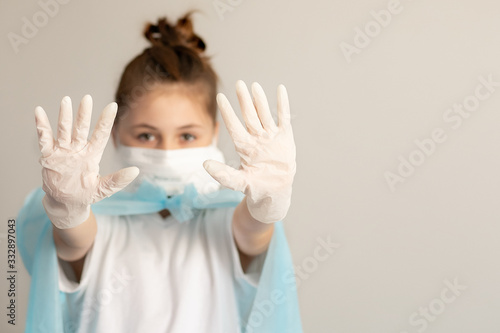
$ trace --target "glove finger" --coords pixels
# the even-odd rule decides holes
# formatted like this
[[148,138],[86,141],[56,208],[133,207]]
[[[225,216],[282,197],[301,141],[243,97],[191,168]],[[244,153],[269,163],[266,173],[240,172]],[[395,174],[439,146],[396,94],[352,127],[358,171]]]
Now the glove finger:
[[117,111],[117,105],[114,101],[106,106],[100,116],[100,117],[89,142],[89,151],[93,152],[101,156],[104,151],[106,145],[109,138],[110,134],[114,121]]
[[287,91],[284,85],[280,84],[278,87],[278,96],[277,100],[278,104],[278,125],[280,128],[284,128],[292,126],[291,125],[291,119],[289,101]]
[[221,114],[227,129],[233,141],[237,146],[239,142],[247,142],[249,138],[248,133],[236,115],[232,107],[224,94],[220,93],[217,96],[217,102],[221,111]]
[[242,80],[238,80],[236,86],[236,90],[240,106],[245,123],[249,132],[253,134],[257,134],[262,131],[263,127],[259,119],[253,102],[249,92],[246,85]]
[[244,176],[241,171],[235,169],[225,164],[218,161],[212,160],[206,160],[203,165],[207,172],[217,181],[223,186],[233,190],[238,191],[244,192],[246,187],[246,181]]
[[40,150],[43,158],[48,155],[53,151],[54,142],[52,129],[46,113],[39,105],[35,109],[35,120],[38,136]]
[[254,82],[252,85],[252,92],[255,102],[255,104],[260,121],[264,129],[271,131],[276,131],[276,125],[272,117],[267,98],[262,87],[258,83]]
[[58,123],[57,142],[60,147],[69,148],[71,143],[71,132],[73,116],[72,113],[72,105],[71,100],[69,96],[65,96],[62,100],[60,106],[59,118]]
[[89,131],[91,119],[92,109],[93,104],[92,99],[90,95],[85,95],[82,99],[78,110],[77,117],[73,130],[72,139],[73,144],[80,148],[84,146],[87,142]]
[[127,167],[129,168],[124,168],[114,173],[108,175],[104,177],[100,178],[96,194],[96,202],[102,199],[110,196],[126,187],[129,184],[136,178],[139,173],[139,169],[136,167]]

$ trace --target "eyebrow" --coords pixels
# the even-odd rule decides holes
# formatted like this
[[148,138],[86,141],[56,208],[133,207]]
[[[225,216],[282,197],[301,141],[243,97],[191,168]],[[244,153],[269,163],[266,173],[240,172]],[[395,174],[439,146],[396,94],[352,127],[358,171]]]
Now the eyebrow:
[[132,126],[132,128],[143,127],[149,128],[155,130],[156,130],[158,129],[153,126],[146,124],[140,124]]
[[196,127],[202,127],[201,125],[197,124],[189,124],[178,128],[179,129],[184,129]]
[[[196,127],[202,127],[201,125],[192,123],[194,124],[188,124],[178,128],[178,130],[181,130]],[[143,127],[145,127],[154,130],[159,130],[155,127],[147,124],[140,124],[132,126],[132,128]]]

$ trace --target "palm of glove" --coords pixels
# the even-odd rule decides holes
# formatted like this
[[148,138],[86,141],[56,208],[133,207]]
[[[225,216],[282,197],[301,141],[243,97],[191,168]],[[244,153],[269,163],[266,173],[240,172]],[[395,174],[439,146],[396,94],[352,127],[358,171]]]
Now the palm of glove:
[[240,168],[237,170],[221,163],[214,161],[205,162],[205,167],[212,176],[224,186],[244,193],[247,197],[247,205],[252,216],[261,222],[270,223],[283,219],[289,209],[292,190],[292,184],[296,169],[296,151],[290,119],[288,99],[284,86],[278,86],[278,126],[272,119],[267,100],[262,88],[256,82],[251,86],[255,102],[253,102],[245,85],[241,80],[237,82],[237,92],[244,119],[247,126],[247,131],[234,113],[225,95],[219,94],[217,99],[224,121],[233,140],[237,152],[241,158]]
[[51,154],[45,157],[40,157],[40,163],[42,167],[43,190],[55,200],[62,203],[74,206],[87,206],[105,197],[98,193],[98,186],[100,182],[99,167],[95,162],[100,160],[100,156],[96,156],[96,152],[90,152],[88,144],[84,148],[77,151],[63,147],[56,146]]
[[62,99],[60,111],[57,140],[55,140],[45,111],[40,107],[35,108],[35,116],[41,153],[40,162],[42,169],[43,189],[47,195],[43,198],[43,204],[46,211],[53,224],[59,228],[66,228],[73,227],[86,220],[90,212],[90,205],[120,190],[133,180],[138,175],[138,169],[134,167],[123,169],[113,174],[103,177],[99,176],[99,163],[109,137],[117,109],[116,103],[109,104],[103,111],[90,140],[87,140],[91,118],[92,100],[90,96],[86,95],[81,102],[74,128],[72,130],[72,112],[71,101],[68,96]]

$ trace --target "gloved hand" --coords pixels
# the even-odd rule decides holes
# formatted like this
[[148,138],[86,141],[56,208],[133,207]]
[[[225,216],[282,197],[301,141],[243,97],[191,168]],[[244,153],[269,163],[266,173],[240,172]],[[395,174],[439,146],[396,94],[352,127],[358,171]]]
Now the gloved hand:
[[90,205],[117,192],[126,186],[138,175],[139,171],[138,167],[129,167],[104,177],[99,176],[99,163],[108,140],[117,110],[117,103],[110,103],[103,111],[90,140],[87,140],[90,125],[92,108],[92,96],[86,95],[82,100],[79,108],[75,125],[72,132],[72,106],[70,97],[64,97],[61,102],[57,135],[57,141],[53,136],[51,127],[45,111],[39,105],[35,110],[35,117],[41,153],[40,163],[42,167],[43,190],[47,193],[42,200],[46,212],[53,225],[60,229],[72,228],[87,220],[90,214]]
[[204,162],[204,167],[210,175],[224,186],[234,190],[243,192],[246,196],[248,209],[253,218],[264,223],[273,223],[281,220],[286,216],[291,201],[292,185],[296,169],[296,151],[290,119],[289,101],[285,87],[281,84],[278,88],[278,126],[273,120],[264,91],[260,85],[255,82],[252,86],[253,101],[244,82],[240,80],[236,85],[237,94],[247,130],[243,126],[235,114],[227,98],[221,92],[217,96],[217,101],[225,124],[232,138],[241,160],[239,171],[218,161],[209,160]]

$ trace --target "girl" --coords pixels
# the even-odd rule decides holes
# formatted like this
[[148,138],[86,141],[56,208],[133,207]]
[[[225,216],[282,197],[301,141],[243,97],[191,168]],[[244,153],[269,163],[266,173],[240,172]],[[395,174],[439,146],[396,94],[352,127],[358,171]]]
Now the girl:
[[[57,139],[54,139],[46,113],[38,106],[35,111],[41,156],[43,187],[29,196],[19,216],[20,250],[25,264],[32,277],[26,331],[73,332],[301,332],[292,264],[280,221],[285,217],[290,204],[292,184],[295,172],[295,149],[285,87],[278,87],[278,123],[273,121],[263,89],[257,84],[252,85],[253,100],[244,83],[238,80],[236,89],[246,127],[241,124],[224,95],[216,95],[216,75],[204,55],[205,43],[193,30],[189,13],[172,26],[164,18],[146,27],[145,37],[153,44],[130,62],[123,72],[116,95],[116,102],[105,107],[91,137],[87,141],[93,100],[88,95],[83,97],[73,126],[71,100],[67,96],[61,101]],[[238,170],[224,164],[224,157],[216,145],[219,130],[215,100],[220,107],[223,119],[242,161]],[[124,168],[103,178],[99,174],[99,163],[110,134]]]

